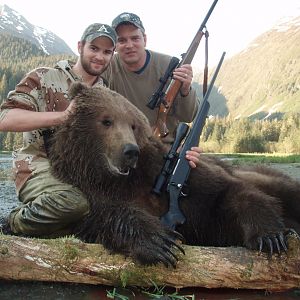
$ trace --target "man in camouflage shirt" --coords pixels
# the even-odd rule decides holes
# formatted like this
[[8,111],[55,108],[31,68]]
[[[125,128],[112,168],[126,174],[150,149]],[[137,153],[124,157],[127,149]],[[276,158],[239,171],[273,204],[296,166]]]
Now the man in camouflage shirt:
[[60,124],[68,117],[68,113],[72,110],[68,96],[68,90],[71,83],[77,81],[81,81],[90,86],[104,85],[101,73],[107,68],[114,52],[116,41],[115,31],[108,25],[97,23],[89,26],[84,32],[78,46],[79,58],[75,64],[65,61],[58,62],[55,68],[38,68],[28,73],[8,96],[1,107],[0,116],[0,131],[23,132],[23,147],[13,154],[13,168],[17,193],[22,205],[13,210],[10,214],[9,219],[10,228],[14,233],[35,236],[49,236],[53,237],[70,233],[72,225],[88,213],[88,203],[81,191],[70,185],[60,182],[50,174],[44,139],[46,133],[54,127]]

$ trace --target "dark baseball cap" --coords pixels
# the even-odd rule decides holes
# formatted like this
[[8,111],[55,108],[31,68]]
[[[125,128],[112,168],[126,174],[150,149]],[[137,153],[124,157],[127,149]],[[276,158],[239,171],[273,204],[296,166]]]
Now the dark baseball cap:
[[132,24],[138,28],[141,29],[142,32],[145,32],[145,30],[141,20],[140,19],[136,14],[132,13],[125,12],[120,14],[112,21],[112,26],[115,30],[120,24],[124,23],[128,23]]
[[106,37],[110,38],[113,43],[114,47],[116,45],[116,41],[117,37],[115,30],[110,26],[106,24],[99,23],[96,23],[89,25],[84,32],[81,38],[81,41],[85,41],[90,42],[99,37],[105,36]]

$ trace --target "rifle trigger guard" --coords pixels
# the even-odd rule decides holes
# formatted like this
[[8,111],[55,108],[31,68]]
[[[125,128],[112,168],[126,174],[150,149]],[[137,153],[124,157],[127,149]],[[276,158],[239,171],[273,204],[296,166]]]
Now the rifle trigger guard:
[[189,189],[187,184],[185,183],[183,186],[182,190],[181,191],[181,196],[183,197],[187,197],[189,194]]
[[162,103],[167,110],[169,107],[168,103],[166,102],[168,101],[162,100]]
[[183,197],[187,197],[188,195],[188,193],[183,193],[181,190],[181,196]]

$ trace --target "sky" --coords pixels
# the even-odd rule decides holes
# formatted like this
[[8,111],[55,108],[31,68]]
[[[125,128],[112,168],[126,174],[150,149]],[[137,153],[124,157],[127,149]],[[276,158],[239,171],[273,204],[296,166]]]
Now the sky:
[[[77,55],[77,43],[82,33],[87,26],[95,22],[110,24],[114,17],[123,12],[133,12],[140,16],[146,30],[147,38],[147,48],[179,57],[186,51],[202,22],[213,1],[214,0],[187,0],[183,1],[173,0],[115,0],[111,1],[92,0],[76,1],[53,0],[49,1],[31,0],[0,0],[0,4],[6,4],[21,14],[31,23],[51,31],[64,40]],[[270,29],[279,22],[291,17],[300,16],[300,0],[219,0],[207,23],[207,28],[209,32],[209,67],[215,66],[219,60],[223,51],[226,51],[226,59],[246,48],[251,41],[264,32]],[[194,68],[200,69],[204,60],[204,37],[192,62]]]

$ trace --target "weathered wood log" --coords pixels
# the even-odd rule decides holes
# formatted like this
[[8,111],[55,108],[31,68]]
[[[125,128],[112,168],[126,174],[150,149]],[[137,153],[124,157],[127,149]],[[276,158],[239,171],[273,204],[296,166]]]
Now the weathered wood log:
[[263,289],[271,291],[292,289],[300,287],[300,241],[293,237],[289,237],[289,250],[287,254],[275,255],[270,259],[265,255],[239,247],[224,248],[183,246],[187,255],[178,254],[180,258],[176,269],[159,266],[144,267],[134,263],[129,259],[122,256],[109,254],[101,245],[87,244],[73,238],[64,238],[48,240],[44,239],[32,239],[13,236],[0,235],[0,279],[83,283],[90,284],[100,284],[118,286],[150,286],[154,283],[178,288],[185,287],[227,288],[244,289]]

